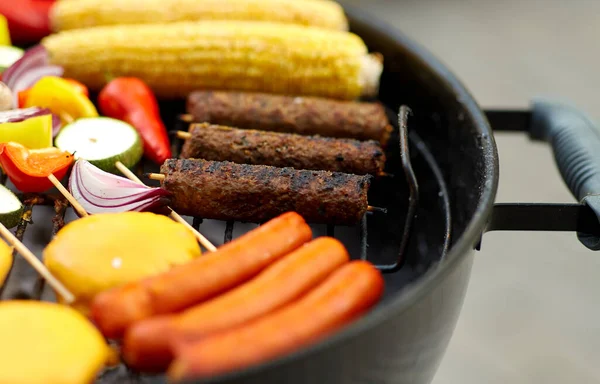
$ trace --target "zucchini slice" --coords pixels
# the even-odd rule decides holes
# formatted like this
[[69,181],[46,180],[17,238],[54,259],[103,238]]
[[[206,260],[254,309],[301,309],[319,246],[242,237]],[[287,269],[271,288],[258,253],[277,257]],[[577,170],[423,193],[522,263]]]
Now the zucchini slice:
[[118,173],[115,163],[120,160],[129,169],[139,162],[143,154],[143,145],[140,136],[134,127],[123,121],[106,117],[93,117],[91,118],[81,118],[64,127],[55,139],[55,145],[62,150],[74,153],[76,159],[83,158],[103,170],[112,173]]
[[24,208],[21,202],[14,193],[4,186],[0,184],[0,222],[6,227],[10,229],[16,226],[19,222]]

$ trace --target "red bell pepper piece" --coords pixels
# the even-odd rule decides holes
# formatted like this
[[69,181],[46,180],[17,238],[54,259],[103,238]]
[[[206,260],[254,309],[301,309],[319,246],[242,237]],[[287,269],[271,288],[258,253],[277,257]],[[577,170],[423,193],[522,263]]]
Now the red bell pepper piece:
[[0,163],[5,173],[18,190],[26,193],[30,192],[41,193],[53,187],[53,184],[48,180],[48,176],[52,174],[59,180],[64,178],[74,160],[74,156],[67,152],[54,147],[40,149],[30,150],[18,143],[10,142],[0,144]]
[[25,45],[38,42],[44,37],[51,33],[49,13],[51,8],[54,4],[55,0],[18,0],[14,1],[6,0],[0,1],[0,14],[4,15],[7,20],[11,40],[13,45]]
[[172,157],[167,131],[161,119],[157,100],[150,88],[141,79],[128,77],[120,77],[112,80],[100,91],[98,98],[99,109],[103,115],[124,121],[135,127],[140,134],[143,142],[145,156],[157,164],[161,164],[167,159]]

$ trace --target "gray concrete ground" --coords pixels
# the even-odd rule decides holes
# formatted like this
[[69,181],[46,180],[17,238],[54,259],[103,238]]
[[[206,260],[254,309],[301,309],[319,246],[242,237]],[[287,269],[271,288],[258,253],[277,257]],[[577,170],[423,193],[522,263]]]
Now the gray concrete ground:
[[[524,233],[491,233],[484,237],[482,252],[478,255],[463,312],[447,354],[435,380],[434,384],[557,383],[600,383],[600,254],[589,251],[579,244],[574,234]],[[410,35],[437,55],[462,79],[483,107],[525,107],[531,97],[540,95],[558,97],[578,105],[599,122],[600,117],[598,92],[600,88],[600,1],[516,0],[495,1],[489,0],[347,0],[343,3],[362,6]],[[498,202],[571,202],[573,198],[561,181],[548,148],[540,144],[533,144],[520,135],[504,134],[497,137],[501,161],[501,178]]]

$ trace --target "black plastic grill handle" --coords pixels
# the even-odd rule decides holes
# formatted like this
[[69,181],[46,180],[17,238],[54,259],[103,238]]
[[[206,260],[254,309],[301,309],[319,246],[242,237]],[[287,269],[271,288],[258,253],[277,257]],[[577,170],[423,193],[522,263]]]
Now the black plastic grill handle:
[[[600,219],[600,131],[592,121],[582,112],[570,106],[545,100],[534,100],[531,117],[530,137],[535,140],[541,140],[549,143],[553,150],[555,160],[559,170],[565,182],[573,194],[581,203],[589,206]],[[600,237],[588,234],[578,233],[579,240],[591,250],[600,250]]]

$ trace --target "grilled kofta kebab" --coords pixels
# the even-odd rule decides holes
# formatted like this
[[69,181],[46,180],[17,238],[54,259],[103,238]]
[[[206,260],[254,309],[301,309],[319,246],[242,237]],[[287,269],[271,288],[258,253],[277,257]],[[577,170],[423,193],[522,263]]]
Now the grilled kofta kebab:
[[307,222],[341,225],[353,225],[359,222],[368,209],[367,195],[372,175],[356,175],[337,172],[302,170],[261,165],[252,165],[194,159],[168,159],[161,167],[160,174],[150,174],[151,179],[161,180],[162,187],[172,193],[171,207],[180,214],[210,219],[250,222],[264,222],[288,211],[294,211],[301,215]]
[[198,158],[215,161],[229,161],[240,164],[269,165],[279,167],[289,167],[308,170],[323,170],[356,174],[382,175],[385,165],[385,154],[377,141],[360,141],[352,139],[338,139],[315,136],[305,136],[294,134],[241,129],[203,123],[201,124],[192,124],[188,132],[178,132],[178,136],[185,139],[180,158]]
[[320,97],[299,97],[262,93],[225,91],[195,91],[187,96],[187,111],[190,122],[204,122],[247,129],[251,129],[341,138],[353,138],[359,140],[374,140],[385,146],[389,139],[392,129],[383,105],[378,102],[368,102],[346,101]]

